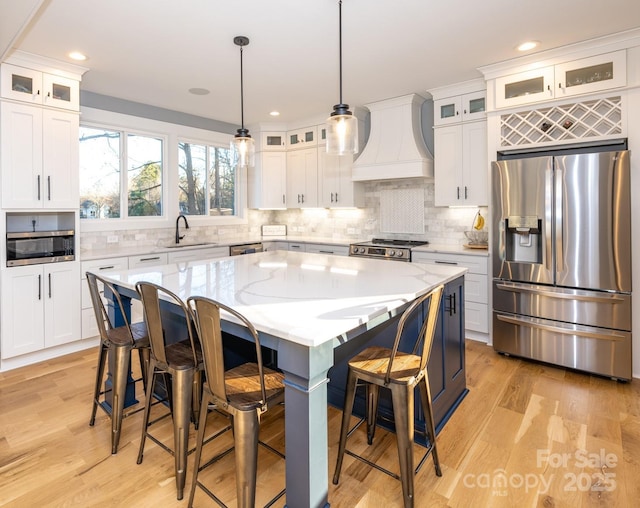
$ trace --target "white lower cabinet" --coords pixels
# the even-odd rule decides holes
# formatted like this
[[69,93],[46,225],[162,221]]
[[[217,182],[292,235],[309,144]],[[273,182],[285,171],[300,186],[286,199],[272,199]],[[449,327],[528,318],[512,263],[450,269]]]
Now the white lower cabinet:
[[128,268],[130,269],[137,268],[142,266],[163,265],[168,263],[168,253],[151,253],[142,255],[128,257]]
[[65,262],[45,265],[35,265],[11,268],[2,272],[2,342],[1,351],[3,359],[10,358],[71,342],[80,339],[81,330],[80,319],[80,293],[78,285],[80,278],[80,262]]
[[489,256],[424,252],[412,251],[412,262],[451,265],[465,267],[469,270],[465,275],[465,330],[488,334],[489,328],[488,283],[488,272]]
[[[86,272],[90,271],[99,275],[103,273],[107,274],[110,271],[118,271],[128,269],[128,257],[120,257],[116,258],[112,258],[84,261],[81,264],[81,287],[82,339],[97,336],[99,332],[92,303],[88,285],[86,278]],[[103,288],[99,287],[100,293],[103,294]]]
[[277,240],[275,241],[264,241],[262,242],[264,251],[284,250],[288,250],[288,242],[286,241]]

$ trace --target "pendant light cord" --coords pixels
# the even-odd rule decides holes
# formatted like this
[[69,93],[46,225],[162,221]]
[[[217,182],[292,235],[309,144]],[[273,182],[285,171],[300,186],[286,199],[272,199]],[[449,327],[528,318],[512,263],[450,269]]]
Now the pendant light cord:
[[342,84],[342,0],[339,0],[339,103],[343,105]]
[[240,74],[241,96],[241,127],[244,131],[244,118],[243,95],[243,47],[241,44],[240,49],[240,62],[241,70]]

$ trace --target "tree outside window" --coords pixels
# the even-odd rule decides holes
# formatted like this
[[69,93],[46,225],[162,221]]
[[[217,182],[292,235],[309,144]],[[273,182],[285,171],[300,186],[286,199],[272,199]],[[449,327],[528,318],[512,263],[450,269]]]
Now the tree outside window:
[[[84,219],[105,219],[162,215],[163,143],[162,139],[134,134],[130,134],[93,127],[80,126],[80,217]],[[121,179],[123,166],[127,168],[125,180]],[[125,152],[127,156],[126,166],[122,158]],[[127,201],[123,204],[123,195]],[[122,210],[127,210],[124,216]]]
[[236,216],[236,195],[235,190],[237,161],[234,152],[228,148],[209,146],[187,142],[179,142],[179,212],[187,215]]

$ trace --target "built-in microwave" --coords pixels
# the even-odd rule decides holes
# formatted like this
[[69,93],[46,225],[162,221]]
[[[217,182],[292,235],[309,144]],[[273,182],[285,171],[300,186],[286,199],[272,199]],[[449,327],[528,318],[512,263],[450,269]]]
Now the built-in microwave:
[[6,245],[7,261],[9,267],[75,260],[75,237],[74,230],[56,230],[54,231],[13,232],[7,233]]

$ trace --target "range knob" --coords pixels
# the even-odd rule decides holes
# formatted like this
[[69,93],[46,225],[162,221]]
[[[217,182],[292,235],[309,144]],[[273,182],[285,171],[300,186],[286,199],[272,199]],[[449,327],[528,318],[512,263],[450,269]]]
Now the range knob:
[[394,256],[395,255],[395,251],[393,250],[389,250],[388,252],[390,256]]
[[396,253],[397,257],[403,257],[404,255],[404,251],[399,251]]
[[361,247],[357,249],[357,252],[360,253],[365,253],[365,248],[363,247]]

